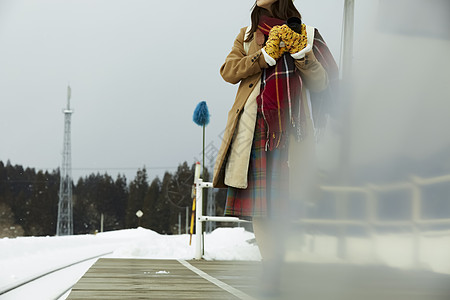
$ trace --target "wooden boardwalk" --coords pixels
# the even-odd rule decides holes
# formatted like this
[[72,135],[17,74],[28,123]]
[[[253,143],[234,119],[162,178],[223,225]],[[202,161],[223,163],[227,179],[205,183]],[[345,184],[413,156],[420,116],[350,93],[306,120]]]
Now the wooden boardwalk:
[[[254,294],[254,288],[257,284],[256,273],[260,273],[260,262],[201,261],[154,260],[142,259],[112,259],[102,258],[97,261],[76,284],[67,299],[147,299],[237,299],[246,297],[251,298],[246,292]],[[218,281],[214,283],[196,273],[196,269],[205,273]],[[231,288],[231,292],[226,290],[227,285]],[[226,284],[219,287],[220,282]],[[234,296],[232,292],[236,292],[238,296]]]
[[[243,299],[247,300],[260,299],[260,291],[268,283],[261,281],[262,264],[258,262],[226,261],[202,261],[127,259],[110,259],[102,258],[95,263],[73,288],[67,299],[129,299]],[[346,300],[450,300],[450,275],[440,274],[424,271],[411,271],[395,269],[379,266],[354,266],[339,264],[323,264],[287,263],[280,266],[280,271],[270,270],[268,274],[273,275],[273,280],[280,279],[280,294],[275,297],[265,297],[261,299]]]

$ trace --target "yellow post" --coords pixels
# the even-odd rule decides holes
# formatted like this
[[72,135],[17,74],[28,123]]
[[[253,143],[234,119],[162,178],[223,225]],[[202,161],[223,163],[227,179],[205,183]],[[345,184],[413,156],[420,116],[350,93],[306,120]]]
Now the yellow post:
[[192,210],[191,216],[190,229],[190,238],[189,245],[191,245],[193,231],[194,225],[195,212],[196,206],[195,208],[196,202],[196,198],[195,195],[193,199]]

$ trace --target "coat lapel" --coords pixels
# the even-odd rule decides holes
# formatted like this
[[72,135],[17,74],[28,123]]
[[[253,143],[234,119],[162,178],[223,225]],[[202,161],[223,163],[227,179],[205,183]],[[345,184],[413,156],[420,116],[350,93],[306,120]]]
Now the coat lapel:
[[[264,39],[265,39],[263,34],[261,31],[257,30],[254,35],[253,39],[249,42],[248,43],[244,43],[244,48],[247,54],[247,55],[252,54],[256,52],[261,49],[264,43]],[[249,26],[244,37],[244,41],[245,40],[250,29],[250,26]]]

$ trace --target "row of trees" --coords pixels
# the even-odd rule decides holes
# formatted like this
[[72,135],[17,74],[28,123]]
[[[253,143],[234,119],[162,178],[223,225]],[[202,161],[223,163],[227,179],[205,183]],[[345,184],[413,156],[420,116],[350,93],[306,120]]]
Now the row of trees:
[[[92,233],[100,229],[101,216],[103,213],[104,231],[131,228],[140,226],[154,230],[162,234],[173,234],[178,232],[180,213],[182,218],[181,224],[186,224],[186,206],[191,211],[192,201],[191,195],[194,173],[194,165],[190,166],[185,162],[180,164],[174,173],[166,172],[162,179],[156,177],[150,182],[145,168],[138,170],[134,179],[128,184],[125,176],[119,175],[114,179],[107,174],[93,174],[79,179],[77,183],[73,185],[73,212],[74,234]],[[11,165],[9,161],[5,164],[0,161],[0,237],[51,235],[55,235],[58,210],[60,173],[57,169],[51,172],[25,168],[19,165]],[[219,190],[215,192],[217,215],[222,215],[226,194],[226,190]],[[143,216],[139,219],[135,216],[138,209],[144,212]],[[208,180],[209,175],[206,171],[204,178]]]

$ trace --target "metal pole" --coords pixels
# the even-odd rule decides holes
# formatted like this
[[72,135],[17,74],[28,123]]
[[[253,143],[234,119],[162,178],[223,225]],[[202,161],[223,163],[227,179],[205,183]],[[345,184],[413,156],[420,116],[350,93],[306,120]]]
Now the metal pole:
[[101,217],[100,224],[101,222],[100,226],[101,228],[100,227],[100,232],[103,232],[104,230],[104,215],[105,214],[101,213]]
[[421,191],[417,181],[414,176],[412,179],[413,183],[411,187],[412,189],[412,212],[411,221],[413,232],[413,264],[416,268],[420,268],[420,229],[418,226],[418,224],[421,219]]
[[354,29],[354,0],[345,0],[344,8],[344,12],[343,27],[344,25],[343,34],[343,41],[342,65],[340,66],[342,77],[346,82],[351,76],[352,67],[353,51]]
[[202,247],[203,243],[202,238],[203,238],[202,229],[202,223],[201,219],[202,215],[202,208],[203,204],[202,197],[202,188],[201,184],[203,180],[199,177],[196,181],[196,242],[195,259],[201,259],[203,251]]
[[205,125],[203,125],[203,143],[202,160],[202,168],[203,166],[202,173],[202,179],[205,179]]
[[189,208],[190,207],[186,206],[186,217],[185,222],[186,234],[190,233],[189,232],[188,220],[189,218]]
[[[354,27],[354,0],[345,0],[344,6],[343,33],[343,41],[341,73],[343,86],[340,97],[340,103],[342,111],[341,118],[342,126],[340,160],[341,184],[346,185],[350,177],[350,143],[351,125],[350,121],[351,117],[351,95],[350,84],[352,73],[353,45]],[[346,245],[345,241],[346,231],[345,225],[339,228],[338,241],[338,257],[345,258],[346,254]],[[344,217],[347,206],[347,193],[338,198],[338,213],[339,217]]]
[[181,235],[181,212],[179,212],[178,219],[178,235]]

